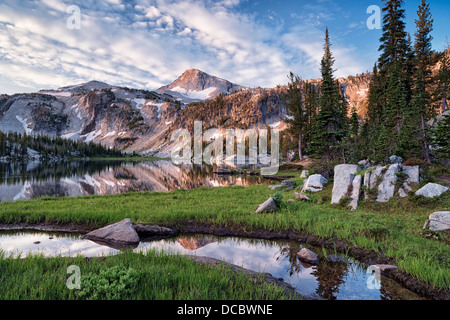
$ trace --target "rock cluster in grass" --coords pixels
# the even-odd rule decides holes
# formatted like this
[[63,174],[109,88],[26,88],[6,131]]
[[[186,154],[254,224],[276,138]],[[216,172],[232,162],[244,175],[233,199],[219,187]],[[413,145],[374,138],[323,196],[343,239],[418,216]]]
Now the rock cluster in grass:
[[[401,164],[402,159],[397,156],[390,156],[390,164],[383,166],[370,166],[369,160],[361,160],[358,165],[348,164],[343,164],[337,165],[334,169],[334,182],[331,203],[336,204],[343,201],[355,211],[361,196],[364,192],[365,199],[372,200],[379,202],[387,202],[395,196],[406,197],[412,192],[414,187],[420,183],[420,173],[419,166],[405,166]],[[429,183],[414,194],[421,195],[428,198],[439,196],[443,193],[448,191],[449,188],[437,184]]]

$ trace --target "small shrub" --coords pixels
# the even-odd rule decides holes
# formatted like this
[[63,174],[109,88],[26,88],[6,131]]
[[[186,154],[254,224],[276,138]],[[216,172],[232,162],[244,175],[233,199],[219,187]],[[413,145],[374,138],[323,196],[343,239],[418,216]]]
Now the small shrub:
[[280,192],[276,192],[276,193],[271,195],[271,197],[275,202],[277,206],[277,207],[281,207],[283,203],[283,196]]
[[102,270],[98,273],[90,273],[81,277],[81,290],[77,292],[77,296],[82,299],[91,300],[119,300],[131,298],[136,289],[140,274],[139,272],[131,268],[127,268],[118,265],[113,267]]

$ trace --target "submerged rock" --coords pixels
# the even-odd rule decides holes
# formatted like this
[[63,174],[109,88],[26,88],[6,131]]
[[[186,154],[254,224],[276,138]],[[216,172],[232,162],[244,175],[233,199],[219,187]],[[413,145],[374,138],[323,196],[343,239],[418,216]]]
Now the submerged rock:
[[416,190],[415,195],[420,195],[429,198],[431,198],[439,196],[443,193],[448,191],[450,189],[449,188],[442,185],[437,184],[433,183],[429,183],[423,187],[417,191]]
[[435,212],[431,214],[430,215],[424,226],[424,229],[429,229],[433,231],[440,231],[449,230],[450,228],[450,211],[443,211],[439,212]]
[[328,181],[325,177],[319,174],[315,174],[310,176],[305,180],[302,192],[307,191],[313,192],[317,192],[323,190],[323,185],[327,183]]
[[141,241],[136,231],[133,226],[132,221],[128,218],[127,218],[117,223],[92,231],[82,236],[82,238],[102,243],[115,245],[119,247],[124,246],[130,246],[138,244]]
[[313,265],[318,264],[319,260],[317,254],[306,248],[302,248],[297,254],[297,257],[301,260],[309,264]]
[[267,200],[259,206],[255,212],[255,213],[259,213],[272,212],[277,210],[277,206],[273,198],[270,198]]

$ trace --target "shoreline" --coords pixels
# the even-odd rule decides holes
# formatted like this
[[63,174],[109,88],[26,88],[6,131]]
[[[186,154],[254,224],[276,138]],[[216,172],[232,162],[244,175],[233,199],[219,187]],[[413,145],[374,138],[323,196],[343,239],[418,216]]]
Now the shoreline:
[[[235,225],[228,227],[211,225],[207,223],[203,223],[194,221],[189,221],[182,227],[175,225],[166,225],[165,227],[172,228],[183,234],[206,234],[218,236],[230,236],[269,240],[289,240],[318,247],[323,247],[341,252],[347,251],[350,256],[367,265],[378,264],[386,264],[397,265],[396,260],[385,256],[376,251],[372,251],[357,247],[347,241],[319,236],[300,231],[284,230],[268,230],[261,228],[254,228],[251,230],[246,230],[243,226]],[[405,288],[427,299],[442,300],[450,300],[450,290],[440,289],[417,279],[412,275],[399,269],[395,270],[383,270],[380,274],[393,280]],[[2,223],[0,226],[0,231],[33,231],[75,233],[86,233],[97,228],[99,228],[88,224],[65,223],[59,224],[46,223],[30,224],[25,223],[13,224],[6,224]]]

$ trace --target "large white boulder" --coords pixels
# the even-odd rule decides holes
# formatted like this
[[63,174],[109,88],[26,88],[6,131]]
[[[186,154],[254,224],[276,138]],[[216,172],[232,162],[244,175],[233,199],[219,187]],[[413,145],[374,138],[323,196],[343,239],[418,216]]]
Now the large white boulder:
[[429,198],[431,198],[439,196],[443,193],[448,191],[449,189],[448,187],[441,185],[433,183],[429,183],[423,187],[417,191],[416,190],[415,195],[420,195]]
[[[397,173],[401,172],[401,165],[397,163],[392,165],[384,166],[379,166],[373,169],[366,172],[364,176],[364,184],[366,188],[372,190],[376,188],[377,194],[376,201],[381,202],[386,202],[394,196],[395,189],[395,185],[398,179]],[[365,198],[368,199],[368,193],[366,193]]]
[[310,176],[305,180],[302,192],[308,191],[313,192],[317,192],[323,190],[323,185],[327,183],[328,181],[326,178],[319,174],[315,174]]
[[405,175],[406,173],[406,178],[401,188],[399,188],[399,196],[401,197],[405,197],[407,196],[407,192],[412,191],[412,186],[419,183],[420,181],[420,171],[419,166],[402,166],[402,171]]
[[351,196],[353,191],[353,181],[355,177],[355,173],[360,170],[360,167],[356,165],[346,164],[341,164],[334,167],[334,183],[332,193],[332,197],[331,204],[337,204],[343,197],[347,196]]
[[440,212],[435,212],[431,214],[430,213],[429,220],[428,219],[424,226],[424,229],[429,229],[433,231],[440,231],[449,230],[450,228],[450,211],[442,211]]

